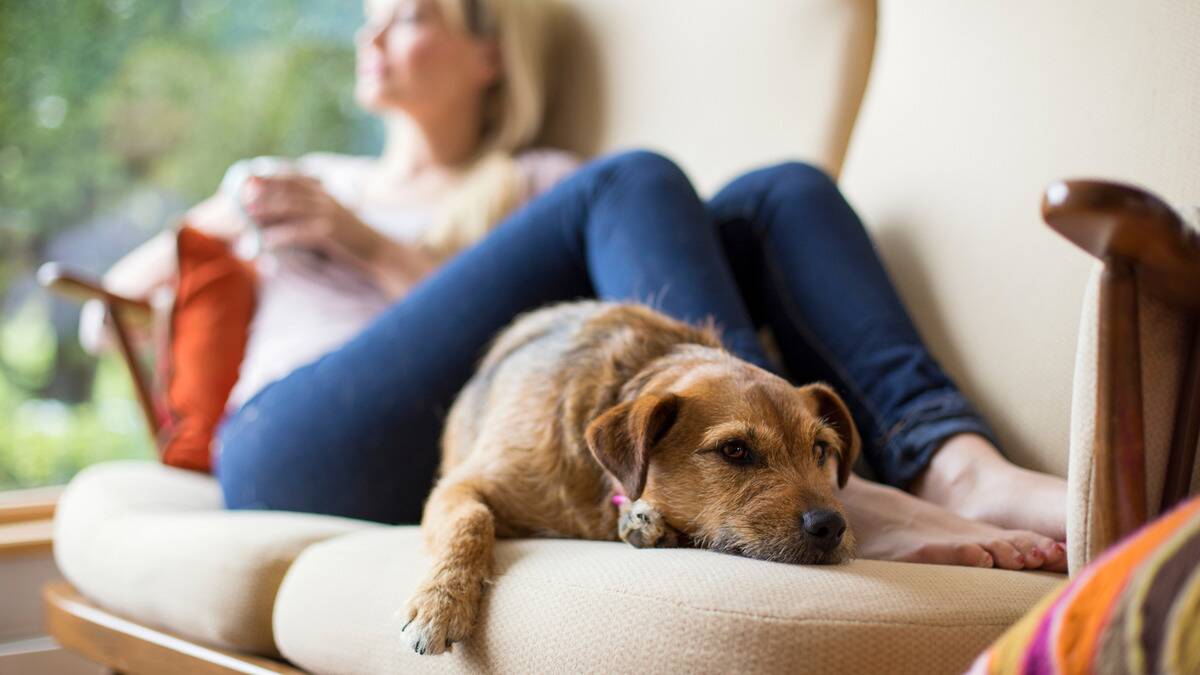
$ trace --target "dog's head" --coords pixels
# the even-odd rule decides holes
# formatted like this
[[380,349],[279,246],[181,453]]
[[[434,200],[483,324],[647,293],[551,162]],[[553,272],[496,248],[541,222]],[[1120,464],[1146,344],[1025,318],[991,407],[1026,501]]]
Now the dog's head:
[[584,435],[596,459],[620,482],[628,498],[648,501],[675,527],[701,546],[755,558],[800,563],[838,563],[851,557],[854,543],[835,492],[847,482],[860,448],[860,439],[846,405],[830,387],[821,383],[798,387],[742,361],[729,357],[699,360],[688,367],[674,367],[653,378],[637,397],[612,407],[592,421]]

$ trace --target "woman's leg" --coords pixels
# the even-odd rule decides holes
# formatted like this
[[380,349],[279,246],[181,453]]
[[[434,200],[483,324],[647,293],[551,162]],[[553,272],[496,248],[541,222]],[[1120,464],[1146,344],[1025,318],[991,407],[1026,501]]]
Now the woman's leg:
[[[968,517],[985,513],[965,507],[963,503],[995,505],[988,520],[998,526],[1033,529],[1061,541],[1066,485],[1059,479],[1021,470],[1004,460],[996,451],[992,432],[924,346],[888,277],[861,222],[828,176],[809,165],[790,163],[755,171],[733,182],[711,201],[710,210],[719,227],[739,284],[755,319],[771,325],[790,374],[800,380],[823,379],[831,382],[844,394],[862,430],[865,456],[878,478],[892,486],[909,489]],[[956,503],[924,488],[933,475],[949,464],[961,472],[964,465],[1010,483],[1008,490],[997,490],[995,481],[969,495],[959,490]],[[1039,502],[1010,499],[1017,489],[1038,488]],[[947,462],[965,456],[970,462]],[[996,517],[998,508],[1008,517]]]
[[457,256],[345,345],[262,390],[222,426],[217,470],[229,508],[265,508],[323,513],[389,522],[418,522],[439,458],[438,440],[446,412],[477,363],[490,339],[519,313],[553,302],[585,297],[650,301],[665,313],[690,322],[715,316],[728,346],[750,361],[766,362],[705,209],[684,174],[671,162],[651,153],[633,152],[594,161],[506,220],[476,246]]

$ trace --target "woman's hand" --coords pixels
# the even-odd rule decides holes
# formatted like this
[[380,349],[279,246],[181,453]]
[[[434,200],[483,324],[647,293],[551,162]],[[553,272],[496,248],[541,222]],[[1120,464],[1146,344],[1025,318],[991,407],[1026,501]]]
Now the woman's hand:
[[260,226],[263,244],[267,249],[294,246],[313,249],[362,263],[370,259],[383,238],[325,191],[318,180],[305,176],[293,175],[289,176],[253,177],[247,179],[239,195],[242,206],[249,217]]
[[393,297],[399,297],[418,281],[436,268],[440,262],[436,256],[419,248],[403,245],[377,232],[325,191],[318,180],[304,176],[249,177],[239,195],[244,210],[260,227],[263,244],[267,249],[288,246],[298,246],[317,250],[340,257],[365,269],[382,289]]

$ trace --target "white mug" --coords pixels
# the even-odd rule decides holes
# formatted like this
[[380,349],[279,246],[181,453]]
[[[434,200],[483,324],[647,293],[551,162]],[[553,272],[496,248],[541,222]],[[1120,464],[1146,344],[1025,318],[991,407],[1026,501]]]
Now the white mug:
[[247,236],[237,242],[237,253],[246,259],[257,257],[263,250],[261,231],[258,225],[244,210],[241,199],[241,192],[250,177],[263,177],[301,175],[298,165],[293,159],[273,156],[261,156],[236,162],[226,173],[218,190],[227,195],[235,201],[247,224]]

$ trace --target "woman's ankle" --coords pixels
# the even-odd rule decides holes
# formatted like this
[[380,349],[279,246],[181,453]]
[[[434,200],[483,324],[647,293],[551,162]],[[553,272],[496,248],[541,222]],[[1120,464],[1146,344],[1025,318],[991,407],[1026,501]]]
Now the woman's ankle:
[[973,434],[962,434],[950,438],[934,456],[929,466],[910,487],[910,492],[920,498],[937,504],[961,516],[990,523],[1001,527],[1033,530],[1062,542],[1065,536],[1066,484],[1061,478],[1024,469],[1011,463],[984,437]]
[[933,456],[928,466],[909,487],[909,491],[918,497],[954,510],[972,495],[978,487],[979,478],[984,470],[1003,470],[1010,465],[987,439],[976,434],[966,433],[948,438]]

